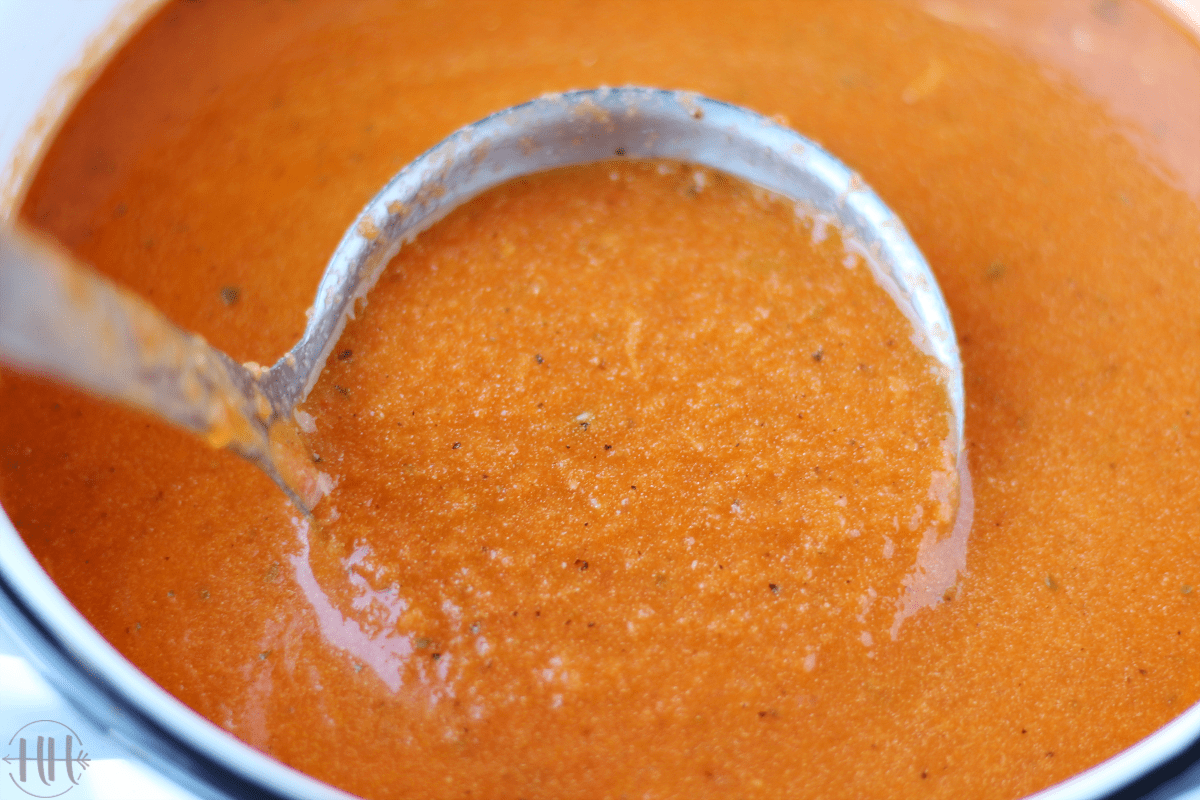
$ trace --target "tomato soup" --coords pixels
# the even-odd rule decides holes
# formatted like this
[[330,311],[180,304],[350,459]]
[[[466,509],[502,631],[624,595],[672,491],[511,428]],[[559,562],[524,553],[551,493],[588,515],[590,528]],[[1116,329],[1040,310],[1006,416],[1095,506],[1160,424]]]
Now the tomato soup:
[[[1152,90],[1140,106],[1113,89],[1120,66],[1097,57],[1078,70],[1057,50],[998,20],[965,3],[660,3],[171,3],[132,38],[80,102],[50,149],[22,209],[23,216],[235,357],[270,364],[299,337],[319,273],[350,219],[398,168],[458,126],[544,92],[624,82],[694,90],[782,117],[855,167],[906,222],[942,284],[964,354],[972,518],[965,539],[953,535],[953,466],[943,394],[907,327],[849,241],[773,197],[689,165],[616,162],[519,181],[471,201],[400,253],[335,351],[299,418],[335,489],[305,521],[253,467],[142,416],[12,372],[0,377],[0,501],[38,560],[100,632],[160,685],[228,731],[288,764],[365,797],[880,796],[1021,796],[1073,775],[1147,736],[1200,698],[1194,587],[1200,586],[1199,336],[1191,306],[1200,289],[1200,222],[1186,103],[1158,118]],[[1098,52],[1104,42],[1161,37],[1179,75],[1200,76],[1200,51],[1150,11],[1132,3],[1055,3],[1038,7],[1067,21],[1072,53]],[[1166,57],[1138,65],[1142,75],[1167,75]]]

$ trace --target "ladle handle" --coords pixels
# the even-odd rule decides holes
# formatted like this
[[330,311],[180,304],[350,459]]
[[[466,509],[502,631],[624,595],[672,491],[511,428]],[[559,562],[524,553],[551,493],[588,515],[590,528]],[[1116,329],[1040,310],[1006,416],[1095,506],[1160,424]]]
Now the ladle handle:
[[201,436],[215,447],[229,447],[260,466],[306,513],[321,495],[316,490],[318,476],[301,441],[277,419],[284,414],[273,408],[249,370],[195,335],[179,328],[149,303],[80,264],[64,250],[19,229],[0,229],[0,363],[67,383],[95,395],[129,405],[165,419]]
[[245,368],[207,345],[202,338],[180,329],[147,302],[79,264],[61,248],[17,230],[0,232],[0,360],[24,371],[42,374],[111,400],[122,402],[165,418],[223,447],[231,437],[230,413],[251,402],[253,380]]

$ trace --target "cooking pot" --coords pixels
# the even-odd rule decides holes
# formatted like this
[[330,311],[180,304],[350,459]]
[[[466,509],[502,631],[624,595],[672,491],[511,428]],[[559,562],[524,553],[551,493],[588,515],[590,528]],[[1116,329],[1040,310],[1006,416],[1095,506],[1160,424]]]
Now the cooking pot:
[[[0,622],[53,687],[84,717],[171,780],[202,797],[342,798],[346,795],[263,755],[189,709],[142,674],[93,629],[56,587],[25,546],[7,516],[0,514]],[[161,0],[107,0],[88,3],[26,3],[19,0],[0,0],[0,221],[15,216],[25,185],[37,168],[43,144],[48,142],[92,76]],[[1200,784],[1200,708],[1198,704],[1146,739],[1093,768],[1037,795],[1042,800],[1080,800],[1121,794],[1166,797]],[[1162,0],[1163,8],[1200,37],[1200,0]]]

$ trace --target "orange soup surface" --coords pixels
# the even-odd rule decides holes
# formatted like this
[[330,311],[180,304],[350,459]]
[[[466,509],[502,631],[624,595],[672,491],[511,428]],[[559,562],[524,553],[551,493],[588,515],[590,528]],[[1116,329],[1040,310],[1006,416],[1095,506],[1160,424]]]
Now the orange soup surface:
[[[859,246],[781,199],[694,165],[620,160],[523,179],[477,197],[400,251],[341,340],[298,418],[334,489],[305,520],[255,468],[142,416],[12,372],[0,373],[0,502],[43,566],[98,629],[147,675],[218,725],[283,762],[364,797],[1018,797],[1065,779],[1147,736],[1200,698],[1200,591],[1200,334],[1191,305],[1200,292],[1199,188],[1176,155],[1192,146],[1191,107],[1170,92],[1200,88],[1200,49],[1149,9],[1130,3],[957,3],[829,2],[471,3],[168,3],[114,59],[65,123],[28,192],[22,216],[235,357],[270,364],[298,338],[321,270],[349,221],[398,168],[463,123],[551,90],[629,83],[686,88],[782,117],[856,168],[908,225],[945,291],[962,348],[967,388],[966,473],[956,474],[944,386]],[[1152,40],[1142,106],[1096,97],[1123,69],[1104,48]],[[1061,52],[1025,30],[1067,30]]]

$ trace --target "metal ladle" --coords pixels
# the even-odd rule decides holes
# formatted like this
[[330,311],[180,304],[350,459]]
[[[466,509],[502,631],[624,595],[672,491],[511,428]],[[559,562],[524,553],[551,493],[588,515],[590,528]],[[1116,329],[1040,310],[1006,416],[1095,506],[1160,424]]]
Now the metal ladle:
[[264,469],[301,509],[308,512],[327,490],[291,420],[293,410],[310,392],[347,321],[399,248],[460,204],[490,188],[517,177],[558,167],[619,158],[668,159],[716,168],[793,200],[808,214],[837,221],[845,238],[861,247],[877,277],[912,322],[917,344],[939,362],[950,402],[954,451],[961,459],[964,407],[961,360],[949,314],[929,266],[897,217],[858,176],[816,144],[772,120],[742,108],[691,93],[630,87],[548,95],[497,113],[457,131],[397,174],[355,220],[325,268],[303,338],[269,370],[243,365],[169,322],[147,303],[74,263],[68,255],[15,230],[0,234],[0,361],[148,411],[241,454]]

